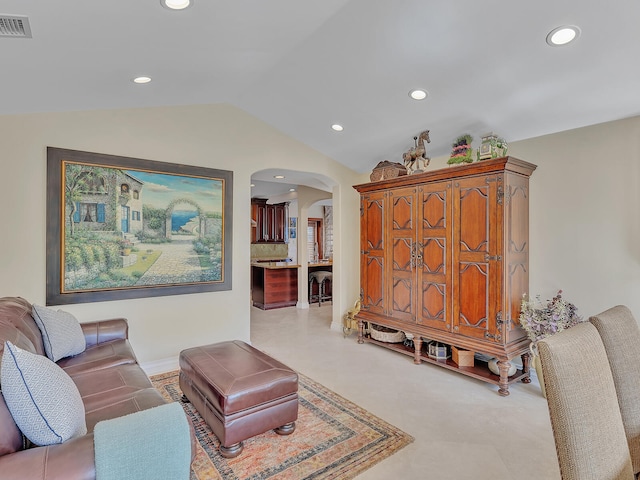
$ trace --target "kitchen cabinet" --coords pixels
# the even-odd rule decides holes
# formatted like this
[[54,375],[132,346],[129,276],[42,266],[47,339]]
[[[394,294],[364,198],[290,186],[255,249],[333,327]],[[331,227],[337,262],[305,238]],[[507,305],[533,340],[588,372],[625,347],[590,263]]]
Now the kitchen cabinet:
[[264,310],[293,306],[297,305],[298,289],[298,271],[299,265],[285,262],[265,262],[263,263],[255,263],[251,265],[252,270],[251,274],[252,282],[252,301],[254,306]]
[[265,199],[252,199],[252,243],[284,243],[288,219],[288,203],[271,204],[267,204]]

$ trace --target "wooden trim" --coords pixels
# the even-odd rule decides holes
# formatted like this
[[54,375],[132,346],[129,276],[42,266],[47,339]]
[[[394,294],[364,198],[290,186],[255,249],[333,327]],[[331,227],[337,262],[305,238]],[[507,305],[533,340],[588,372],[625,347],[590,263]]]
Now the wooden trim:
[[487,174],[497,172],[509,171],[528,176],[538,167],[528,162],[512,157],[504,157],[495,159],[476,162],[470,164],[453,166],[418,174],[402,176],[391,179],[352,186],[361,193],[390,188],[409,186],[420,183],[431,182],[439,180],[447,180],[465,176]]

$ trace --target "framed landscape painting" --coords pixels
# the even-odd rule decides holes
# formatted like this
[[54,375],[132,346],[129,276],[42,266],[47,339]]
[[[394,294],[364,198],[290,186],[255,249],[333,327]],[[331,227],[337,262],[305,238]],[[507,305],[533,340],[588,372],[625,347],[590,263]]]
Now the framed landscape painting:
[[229,171],[125,157],[47,147],[47,226],[46,305],[54,305],[227,290],[231,289],[232,203],[233,173]]

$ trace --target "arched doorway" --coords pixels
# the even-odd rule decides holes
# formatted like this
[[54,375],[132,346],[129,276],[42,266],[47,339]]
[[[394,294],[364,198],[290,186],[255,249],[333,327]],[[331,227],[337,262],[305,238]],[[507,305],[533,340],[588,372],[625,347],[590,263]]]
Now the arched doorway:
[[[298,275],[298,308],[309,308],[308,285],[309,265],[308,248],[306,230],[308,224],[309,208],[314,209],[313,205],[322,202],[320,208],[329,205],[333,211],[333,192],[339,182],[320,174],[278,169],[266,169],[255,173],[251,176],[252,190],[252,198],[267,198],[269,203],[289,202],[289,218],[295,222],[295,239],[291,235],[291,229],[287,239],[291,260],[300,264]],[[339,328],[341,317],[338,306],[340,293],[334,288],[333,293],[333,324],[337,323]],[[339,246],[332,244],[328,251],[325,247],[321,256],[326,258],[330,251],[332,260],[339,255]],[[333,275],[339,275],[340,267],[333,264]],[[318,216],[323,219],[323,230],[325,227],[324,213]],[[331,236],[333,236],[333,221],[331,227]],[[279,176],[285,178],[273,178]]]

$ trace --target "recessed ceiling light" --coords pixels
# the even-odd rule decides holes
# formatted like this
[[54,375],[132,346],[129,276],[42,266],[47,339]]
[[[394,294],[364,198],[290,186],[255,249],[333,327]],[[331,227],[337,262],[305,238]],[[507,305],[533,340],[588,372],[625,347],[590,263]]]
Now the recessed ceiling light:
[[344,129],[342,125],[338,124],[334,124],[330,127],[335,131],[340,132]]
[[161,0],[160,2],[163,7],[173,10],[182,10],[187,8],[192,5],[193,1],[191,0]]
[[412,99],[417,100],[422,100],[426,98],[428,94],[425,90],[419,89],[414,89],[409,92],[409,95]]
[[145,84],[151,82],[151,78],[147,76],[140,76],[133,79],[133,82],[139,84]]
[[561,26],[554,29],[547,35],[546,39],[547,43],[551,46],[562,46],[567,44],[573,41],[579,37],[581,30],[576,26]]
[[295,188],[290,188],[289,191],[291,192],[295,192]]
[[283,179],[286,177],[283,175],[274,175],[274,178],[277,179]]
[[251,183],[250,186],[251,187],[255,187],[255,184]]

